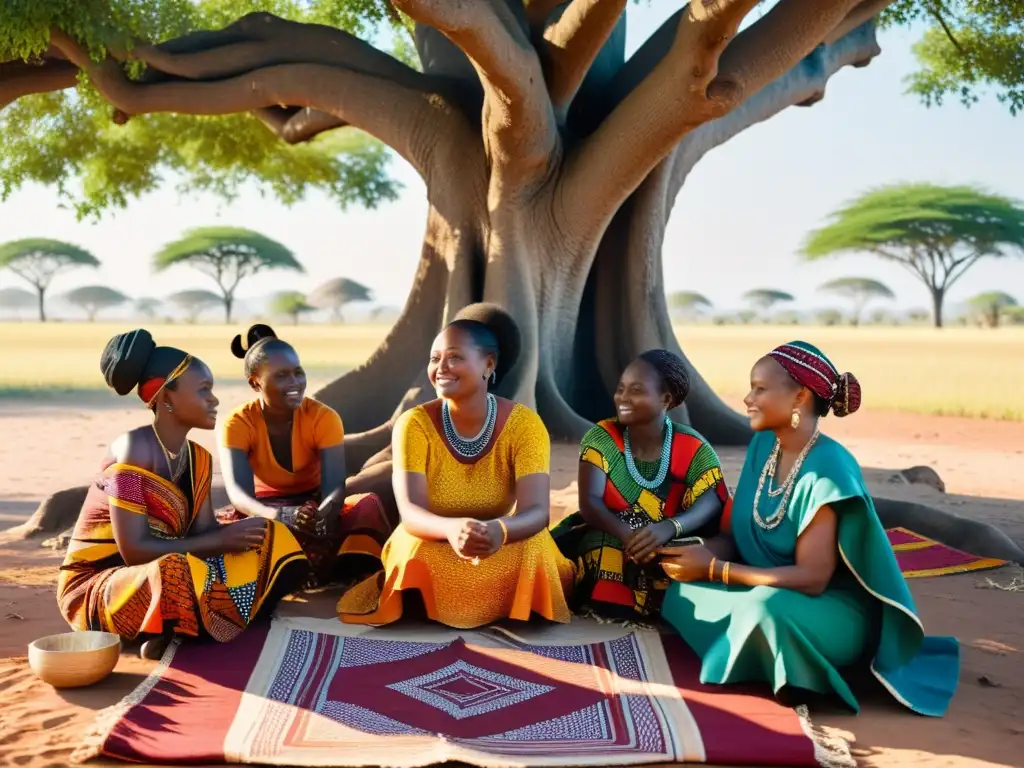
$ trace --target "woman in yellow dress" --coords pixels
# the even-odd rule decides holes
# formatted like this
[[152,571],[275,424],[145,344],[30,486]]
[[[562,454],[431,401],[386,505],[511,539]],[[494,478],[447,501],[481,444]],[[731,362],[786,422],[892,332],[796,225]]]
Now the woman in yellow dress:
[[384,570],[350,589],[337,605],[343,622],[376,625],[391,623],[403,616],[404,597],[416,591],[428,618],[456,628],[471,628],[506,618],[528,620],[533,613],[564,624],[571,619],[565,596],[574,580],[574,567],[558,550],[549,532],[550,439],[540,417],[524,406],[495,396],[490,392],[514,364],[519,352],[519,332],[509,315],[491,305],[475,305],[464,310],[433,342],[427,373],[440,399],[407,411],[395,424],[392,440],[394,455],[394,488],[401,521],[382,551]]
[[280,521],[289,527],[309,559],[316,582],[332,581],[342,560],[364,574],[378,568],[381,550],[393,526],[379,498],[373,493],[353,494],[356,483],[346,479],[344,428],[339,414],[327,405],[304,395],[308,381],[297,352],[267,325],[257,323],[248,330],[245,342],[239,334],[232,342],[233,355],[244,360],[244,375],[258,397],[234,410],[225,421],[221,433],[221,466],[231,506],[216,512],[222,523],[254,516]]
[[89,489],[58,578],[57,599],[61,613],[74,630],[105,630],[129,639],[148,638],[141,651],[147,658],[159,658],[172,636],[207,636],[222,642],[234,639],[261,613],[269,609],[278,598],[299,587],[309,574],[309,563],[286,526],[260,519],[220,526],[215,519],[209,496],[213,459],[207,450],[186,438],[191,429],[214,429],[217,404],[210,369],[200,360],[176,348],[157,346],[147,330],[139,329],[113,337],[101,355],[101,368],[107,384],[122,396],[134,390],[154,415],[152,424],[129,431],[113,441],[98,479]]

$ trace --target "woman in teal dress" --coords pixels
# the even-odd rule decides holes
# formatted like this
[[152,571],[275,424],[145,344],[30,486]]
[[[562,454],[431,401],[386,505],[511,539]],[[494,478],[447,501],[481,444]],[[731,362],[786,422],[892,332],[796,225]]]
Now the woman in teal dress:
[[875,510],[857,462],[843,446],[819,432],[818,421],[830,411],[841,417],[858,410],[861,388],[852,374],[841,374],[821,351],[802,341],[778,347],[754,366],[746,404],[755,436],[749,446],[730,514],[723,519],[723,533],[702,545],[661,550],[663,569],[676,582],[668,589],[661,614],[702,659],[701,682],[715,684],[766,681],[776,692],[836,695],[855,711],[860,708],[842,672],[861,662],[869,662],[872,673],[899,702],[922,715],[943,716],[955,690],[959,671],[959,647],[954,637],[926,637],[910,593]]

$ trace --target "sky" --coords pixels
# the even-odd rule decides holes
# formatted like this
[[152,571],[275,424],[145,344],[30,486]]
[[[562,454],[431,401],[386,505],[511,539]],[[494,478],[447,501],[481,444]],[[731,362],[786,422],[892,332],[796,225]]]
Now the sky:
[[[916,67],[910,47],[918,33],[896,29],[881,34],[883,53],[864,69],[845,68],[830,80],[826,98],[811,108],[793,108],[744,132],[706,156],[690,175],[672,213],[664,246],[666,290],[699,290],[720,310],[740,308],[742,293],[753,288],[777,288],[796,295],[800,309],[842,306],[841,300],[824,297],[816,288],[833,277],[864,276],[882,280],[896,292],[898,309],[929,307],[927,290],[899,266],[867,256],[850,256],[812,264],[802,263],[796,254],[807,232],[823,223],[830,212],[868,188],[898,182],[968,183],[1024,201],[1024,116],[1015,118],[991,96],[967,110],[956,101],[928,109],[905,91],[904,77]],[[427,207],[423,183],[397,155],[390,171],[405,187],[399,199],[373,210],[354,208],[344,212],[318,193],[291,209],[250,191],[228,205],[211,196],[181,197],[170,188],[151,194],[95,222],[78,222],[72,212],[58,208],[51,190],[25,187],[0,206],[0,240],[40,236],[70,241],[91,250],[104,263],[100,271],[80,270],[56,279],[54,294],[85,284],[104,283],[132,295],[164,295],[187,288],[212,287],[202,275],[181,267],[154,278],[148,267],[152,253],[190,227],[212,225],[252,227],[288,245],[306,267],[306,274],[265,273],[242,285],[241,297],[261,297],[282,289],[310,290],[324,280],[343,275],[373,287],[379,304],[401,306],[410,287],[419,255]],[[950,296],[951,304],[996,288],[1015,292],[1024,303],[1024,259],[983,260],[957,284]],[[631,52],[672,12],[676,4],[659,0],[630,8],[627,46]],[[0,289],[21,284],[17,277],[0,271]]]

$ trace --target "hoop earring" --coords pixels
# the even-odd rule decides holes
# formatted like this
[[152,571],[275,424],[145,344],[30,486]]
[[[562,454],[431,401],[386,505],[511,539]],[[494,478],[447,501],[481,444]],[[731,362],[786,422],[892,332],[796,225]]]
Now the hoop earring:
[[798,410],[794,409],[791,416],[791,426],[793,429],[797,429],[801,422],[801,418],[800,414]]

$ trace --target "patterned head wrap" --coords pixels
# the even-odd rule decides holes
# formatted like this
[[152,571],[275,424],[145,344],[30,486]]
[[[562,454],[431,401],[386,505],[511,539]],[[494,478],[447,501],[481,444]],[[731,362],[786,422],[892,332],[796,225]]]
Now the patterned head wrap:
[[136,389],[138,396],[148,407],[152,408],[159,394],[188,369],[194,358],[183,351],[172,347],[157,346],[149,332],[143,328],[114,336],[106,345],[101,355],[100,367],[106,384],[122,396]]
[[794,341],[777,347],[767,355],[778,362],[797,383],[809,389],[828,404],[833,413],[838,417],[848,416],[859,409],[861,402],[861,388],[857,379],[850,373],[841,373],[821,351],[812,345],[802,341]]

